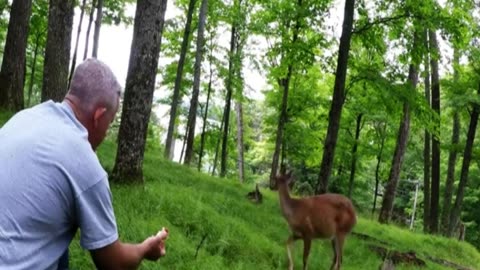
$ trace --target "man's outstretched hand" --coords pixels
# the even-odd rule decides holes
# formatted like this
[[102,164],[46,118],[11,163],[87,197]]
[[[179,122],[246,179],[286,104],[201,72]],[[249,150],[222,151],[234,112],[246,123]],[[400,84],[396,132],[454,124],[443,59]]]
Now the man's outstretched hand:
[[153,261],[158,260],[158,259],[166,254],[165,243],[165,241],[168,237],[168,229],[164,228],[162,228],[162,230],[158,232],[155,236],[148,237],[142,244],[144,245],[146,249],[145,258]]

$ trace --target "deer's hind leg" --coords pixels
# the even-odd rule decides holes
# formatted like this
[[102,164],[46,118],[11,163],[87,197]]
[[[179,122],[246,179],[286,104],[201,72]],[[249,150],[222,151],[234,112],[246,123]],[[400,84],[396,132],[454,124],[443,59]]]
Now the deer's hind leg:
[[332,241],[334,252],[335,255],[332,263],[331,270],[340,270],[340,267],[342,262],[343,246],[345,238],[345,235],[343,234],[337,234],[333,240]]

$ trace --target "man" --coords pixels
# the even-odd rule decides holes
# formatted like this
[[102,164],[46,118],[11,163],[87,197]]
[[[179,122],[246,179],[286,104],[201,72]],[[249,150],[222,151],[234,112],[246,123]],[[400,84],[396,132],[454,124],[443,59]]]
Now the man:
[[57,269],[63,253],[68,256],[68,247],[77,230],[80,229],[80,245],[90,251],[93,261],[98,269],[127,269],[136,268],[143,259],[156,260],[163,255],[165,235],[152,236],[138,244],[126,244],[119,240],[107,174],[101,166],[95,153],[96,149],[104,139],[119,107],[120,86],[112,72],[104,63],[94,59],[88,59],[77,67],[73,76],[70,89],[62,103],[46,102],[15,114],[0,130],[0,269]]

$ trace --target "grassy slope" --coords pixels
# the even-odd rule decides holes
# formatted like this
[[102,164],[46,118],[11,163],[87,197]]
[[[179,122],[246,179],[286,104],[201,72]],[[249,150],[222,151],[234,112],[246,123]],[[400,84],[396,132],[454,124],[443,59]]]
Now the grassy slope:
[[[235,181],[213,178],[176,164],[161,159],[159,151],[149,150],[146,155],[145,166],[146,183],[144,187],[112,186],[115,207],[121,239],[125,241],[140,241],[163,226],[169,227],[172,236],[168,239],[167,256],[157,263],[147,262],[142,265],[143,269],[286,269],[286,256],[284,243],[288,234],[288,228],[280,213],[277,194],[264,190],[264,204],[254,205],[244,198],[252,186],[242,186]],[[404,251],[415,250],[420,259],[427,255],[448,260],[475,269],[480,269],[480,253],[470,245],[443,238],[414,233],[393,226],[381,225],[376,222],[361,218],[354,231],[372,236],[382,241],[389,243],[388,247]],[[344,269],[377,269],[382,259],[368,249],[369,242],[355,237],[349,237],[345,245]],[[309,263],[311,269],[328,269],[332,256],[330,244],[325,241],[315,241],[311,253]],[[75,269],[91,269],[91,265],[87,254],[78,247],[78,240],[72,244],[72,263]],[[112,168],[115,152],[115,145],[108,141],[99,151],[100,158],[107,169]],[[302,242],[297,242],[295,246],[295,258],[296,268],[301,268]],[[427,260],[427,269],[448,269]],[[396,269],[416,269],[413,267],[401,266]],[[198,247],[198,256],[194,258]],[[200,244],[205,236],[204,243]]]
[[[120,238],[124,241],[139,242],[165,225],[171,230],[167,245],[167,256],[159,262],[144,262],[140,269],[286,269],[287,262],[284,243],[288,235],[288,228],[280,213],[277,194],[264,190],[264,204],[254,205],[245,199],[245,194],[251,190],[252,186],[242,186],[235,181],[213,178],[159,158],[160,154],[158,150],[148,149],[145,161],[146,184],[142,187],[112,185],[115,211],[119,228]],[[420,258],[428,255],[448,260],[475,269],[480,269],[480,253],[468,244],[442,238],[413,233],[393,226],[382,225],[361,217],[354,232],[366,234],[389,243],[388,246],[402,251],[415,250]],[[369,242],[355,237],[351,237],[347,239],[344,255],[344,269],[377,269],[382,259],[368,249]],[[332,256],[330,244],[325,241],[314,241],[309,262],[310,269],[328,269]],[[77,235],[71,246],[71,269],[94,269],[88,253],[80,248]],[[111,141],[107,141],[98,152],[103,165],[108,169],[113,167],[115,146]],[[301,269],[302,243],[297,241],[294,252],[296,269]],[[427,260],[427,269],[447,269]],[[8,117],[5,113],[0,113],[0,127]],[[416,269],[413,267],[401,266],[396,269]],[[204,236],[204,242],[198,247]],[[194,257],[198,248],[198,256]]]

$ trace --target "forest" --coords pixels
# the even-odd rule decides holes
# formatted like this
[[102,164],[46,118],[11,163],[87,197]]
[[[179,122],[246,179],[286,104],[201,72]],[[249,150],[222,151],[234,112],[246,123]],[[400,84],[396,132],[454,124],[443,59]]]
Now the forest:
[[[11,114],[48,100],[61,101],[67,91],[74,68],[86,58],[102,58],[99,50],[106,27],[119,27],[132,33],[128,62],[121,107],[108,137],[117,144],[110,170],[110,182],[119,184],[130,183],[141,185],[145,183],[144,162],[149,140],[156,145],[155,157],[172,161],[223,181],[234,181],[250,188],[257,184],[263,190],[275,190],[275,175],[292,169],[296,180],[292,190],[298,197],[330,192],[343,194],[350,198],[361,216],[386,224],[394,224],[416,232],[443,236],[468,242],[480,250],[480,156],[477,127],[480,110],[480,4],[471,0],[294,0],[149,0],[49,0],[0,0],[0,110]],[[165,113],[158,113],[160,107],[168,108]]]

